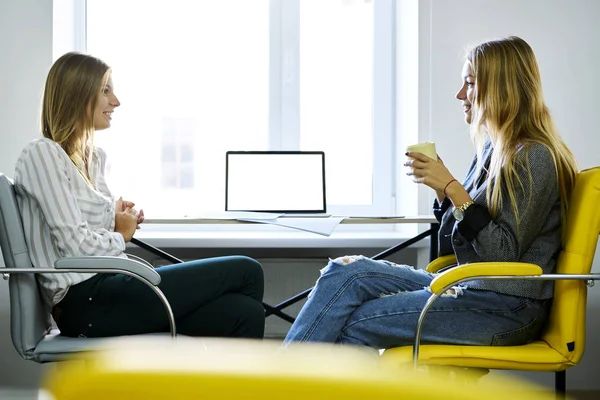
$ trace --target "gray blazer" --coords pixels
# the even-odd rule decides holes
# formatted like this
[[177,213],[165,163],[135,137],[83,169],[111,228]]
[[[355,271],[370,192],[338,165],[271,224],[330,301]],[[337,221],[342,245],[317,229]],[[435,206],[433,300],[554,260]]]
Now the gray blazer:
[[[441,203],[434,201],[434,213],[440,222],[439,239],[439,254],[443,255],[455,253],[459,265],[476,262],[494,261],[499,262],[524,262],[539,265],[545,273],[554,273],[558,254],[561,248],[561,214],[558,183],[555,165],[550,151],[544,145],[534,144],[519,150],[516,155],[517,168],[523,187],[517,189],[516,196],[519,212],[519,228],[507,191],[503,192],[503,203],[497,219],[493,220],[488,211],[486,197],[486,189],[489,183],[485,176],[475,177],[476,157],[474,157],[463,184],[476,204],[468,208],[462,221],[457,223],[452,214],[452,205],[448,198]],[[468,288],[494,291],[500,293],[538,299],[552,298],[553,292],[553,283],[549,281],[515,280],[481,280],[467,283]],[[484,165],[488,166],[494,148],[488,142],[483,155]],[[517,167],[529,164],[531,171],[531,180],[526,169]]]

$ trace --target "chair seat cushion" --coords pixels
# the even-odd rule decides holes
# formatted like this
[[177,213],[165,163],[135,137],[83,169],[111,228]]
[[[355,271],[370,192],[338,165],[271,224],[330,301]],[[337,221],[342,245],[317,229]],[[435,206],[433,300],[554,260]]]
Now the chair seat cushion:
[[[32,360],[43,363],[48,362],[61,361],[74,356],[78,353],[89,351],[95,351],[105,349],[108,343],[114,341],[115,338],[88,338],[82,337],[74,338],[60,335],[59,329],[54,329],[42,338],[34,350],[30,355]],[[136,337],[169,336],[169,333],[151,333],[153,334],[136,335]]]
[[[449,345],[422,345],[419,349],[419,364],[442,365],[494,369],[507,369],[537,371],[563,371],[575,364],[551,347],[545,341],[536,341],[525,345],[515,346],[471,346]],[[381,357],[384,362],[397,363],[412,363],[413,346],[405,346],[385,350]]]

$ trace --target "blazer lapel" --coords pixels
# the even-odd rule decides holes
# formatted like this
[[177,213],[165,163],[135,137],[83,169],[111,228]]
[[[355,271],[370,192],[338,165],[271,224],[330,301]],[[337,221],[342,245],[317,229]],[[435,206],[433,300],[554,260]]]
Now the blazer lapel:
[[483,170],[472,183],[471,188],[467,189],[473,199],[479,193],[487,188],[488,181],[487,179],[488,175],[488,171],[491,163],[491,158],[493,151],[493,149],[490,142],[487,143],[484,152],[483,156],[484,160],[483,165]]

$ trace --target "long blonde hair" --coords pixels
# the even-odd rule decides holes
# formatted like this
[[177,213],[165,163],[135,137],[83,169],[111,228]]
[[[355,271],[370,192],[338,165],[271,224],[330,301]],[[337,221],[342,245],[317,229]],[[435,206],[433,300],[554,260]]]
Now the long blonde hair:
[[47,77],[43,98],[41,120],[43,136],[58,143],[65,151],[88,184],[94,186],[90,172],[90,167],[94,151],[94,111],[99,93],[106,83],[111,70],[103,61],[91,56],[75,52],[69,52],[60,57],[52,66]]
[[518,222],[520,213],[515,200],[517,186],[524,188],[524,183],[519,180],[516,167],[526,168],[529,172],[529,189],[532,181],[530,165],[516,165],[516,154],[518,150],[528,151],[529,145],[537,143],[545,146],[553,157],[560,197],[563,222],[566,217],[570,196],[578,170],[574,156],[558,134],[543,98],[541,80],[538,65],[533,51],[529,45],[519,37],[512,36],[507,38],[488,42],[478,45],[466,54],[475,78],[471,134],[478,156],[477,174],[484,174],[482,156],[487,138],[491,139],[493,146],[493,152],[488,172],[487,202],[492,218],[496,218],[502,205],[502,187],[505,186]]

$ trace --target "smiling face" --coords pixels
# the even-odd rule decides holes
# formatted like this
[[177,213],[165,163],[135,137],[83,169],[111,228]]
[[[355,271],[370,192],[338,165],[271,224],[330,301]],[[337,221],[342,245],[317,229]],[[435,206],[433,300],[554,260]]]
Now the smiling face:
[[472,104],[474,99],[475,91],[475,79],[470,62],[466,61],[465,62],[462,69],[462,85],[460,89],[456,94],[456,98],[462,102],[463,107],[463,111],[465,115],[465,122],[470,125],[472,121]]
[[120,106],[120,102],[114,93],[112,79],[108,71],[109,75],[103,79],[104,83],[97,97],[96,104],[94,111],[94,130],[101,130],[109,128],[111,124],[112,114],[116,107]]

